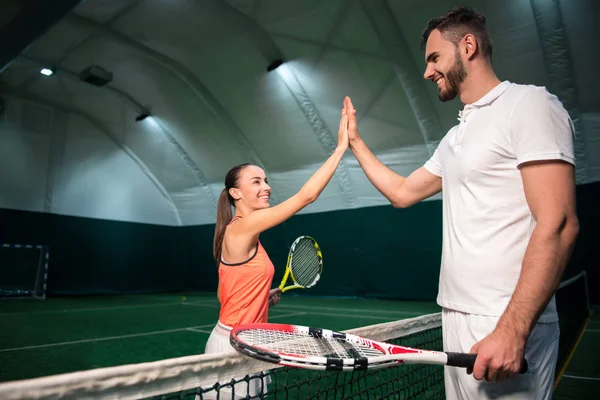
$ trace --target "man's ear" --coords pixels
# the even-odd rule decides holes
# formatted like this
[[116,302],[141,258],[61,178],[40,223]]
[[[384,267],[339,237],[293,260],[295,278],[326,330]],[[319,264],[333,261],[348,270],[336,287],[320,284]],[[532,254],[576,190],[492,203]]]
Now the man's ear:
[[470,60],[476,55],[479,50],[477,41],[473,34],[468,34],[463,37],[461,44],[461,49],[464,53],[467,59]]

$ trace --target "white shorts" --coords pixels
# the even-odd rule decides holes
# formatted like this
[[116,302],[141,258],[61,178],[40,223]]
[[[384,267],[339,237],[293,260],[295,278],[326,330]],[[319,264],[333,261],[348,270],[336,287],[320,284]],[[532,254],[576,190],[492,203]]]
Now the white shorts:
[[[226,386],[219,389],[220,394],[219,399],[231,399],[244,398],[249,395],[254,396],[267,392],[267,386],[271,381],[271,376],[266,376],[261,379],[259,375],[250,375],[249,381],[243,380],[233,385]],[[232,328],[224,324],[219,321],[213,329],[205,346],[205,354],[228,352],[233,352],[237,351],[230,345],[230,332]],[[203,394],[203,399],[216,399],[217,391]],[[235,396],[232,395],[232,387],[235,387]],[[237,381],[245,378],[242,376],[234,379]],[[230,382],[220,382],[221,386],[230,383]]]
[[[517,375],[514,379],[498,382],[477,381],[473,376],[466,373],[466,368],[445,367],[445,378],[446,398],[450,400],[477,399],[527,400],[532,399],[538,400],[551,399],[558,353],[559,335],[559,324],[555,323],[537,323],[528,339],[525,350],[525,357],[528,363],[528,373]],[[461,352],[468,353],[475,343],[481,340],[495,329],[499,318],[465,313],[443,309],[442,314],[442,323],[444,351]]]

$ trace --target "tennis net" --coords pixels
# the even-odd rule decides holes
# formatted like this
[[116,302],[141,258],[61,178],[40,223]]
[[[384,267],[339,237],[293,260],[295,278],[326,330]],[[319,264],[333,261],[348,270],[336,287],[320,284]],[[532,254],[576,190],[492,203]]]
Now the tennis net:
[[[234,398],[269,399],[445,399],[443,383],[443,367],[438,365],[405,365],[368,371],[339,372],[317,371],[275,366],[233,352],[229,353],[190,356],[152,362],[91,370],[7,383],[0,385],[0,398],[8,400],[15,399],[177,399],[230,399]],[[434,350],[442,350],[441,314],[437,313],[409,319],[352,329],[347,332],[377,340]],[[246,389],[250,380],[270,381],[260,395],[249,395]]]

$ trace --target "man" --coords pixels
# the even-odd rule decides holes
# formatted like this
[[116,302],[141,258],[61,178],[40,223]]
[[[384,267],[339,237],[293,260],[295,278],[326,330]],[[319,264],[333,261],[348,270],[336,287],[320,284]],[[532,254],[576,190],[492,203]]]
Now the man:
[[[389,169],[376,158],[359,136],[356,123],[356,112],[349,98],[345,98],[344,106],[349,116],[349,135],[351,148],[369,180],[395,207],[408,207],[441,191],[443,199],[443,243],[438,304],[442,306],[444,348],[448,351],[478,353],[472,372],[447,366],[445,372],[446,395],[450,399],[542,399],[551,397],[558,347],[559,328],[553,293],[557,288],[578,234],[578,223],[575,207],[574,159],[572,125],[569,116],[557,98],[541,87],[521,85],[497,79],[491,64],[492,45],[485,27],[485,17],[468,8],[455,8],[441,17],[430,20],[423,34],[426,66],[424,77],[437,85],[440,101],[448,101],[458,96],[464,105],[459,124],[450,129],[426,164],[405,178]],[[528,363],[528,373],[518,374],[524,357]]]

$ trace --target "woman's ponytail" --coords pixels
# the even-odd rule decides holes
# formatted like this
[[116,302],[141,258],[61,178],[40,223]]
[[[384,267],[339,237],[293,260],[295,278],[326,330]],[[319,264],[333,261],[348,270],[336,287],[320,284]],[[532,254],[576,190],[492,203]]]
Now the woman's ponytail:
[[222,245],[226,227],[232,218],[232,214],[230,196],[226,187],[224,188],[221,193],[218,200],[216,222],[213,247],[213,254],[218,265],[220,261],[222,250]]

